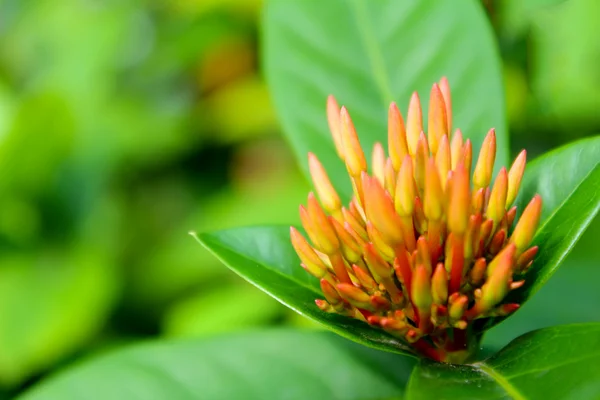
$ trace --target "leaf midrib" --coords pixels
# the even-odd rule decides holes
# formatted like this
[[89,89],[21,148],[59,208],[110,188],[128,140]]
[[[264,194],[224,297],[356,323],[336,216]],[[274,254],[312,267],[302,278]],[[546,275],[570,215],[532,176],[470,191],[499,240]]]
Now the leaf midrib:
[[528,400],[517,388],[510,383],[510,381],[492,367],[484,363],[480,363],[478,364],[473,364],[474,368],[490,378],[497,384],[510,396],[515,400]]
[[391,103],[393,99],[392,93],[390,87],[389,75],[388,75],[383,54],[375,39],[372,27],[367,15],[365,0],[354,0],[351,9],[354,15],[359,33],[366,51],[372,73],[382,101],[384,105]]

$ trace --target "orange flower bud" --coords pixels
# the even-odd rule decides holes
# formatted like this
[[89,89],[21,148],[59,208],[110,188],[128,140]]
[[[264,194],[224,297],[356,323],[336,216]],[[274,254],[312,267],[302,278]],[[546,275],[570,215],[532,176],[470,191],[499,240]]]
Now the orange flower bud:
[[408,148],[411,155],[413,155],[416,153],[417,143],[420,134],[423,130],[422,111],[419,97],[417,92],[414,92],[410,100],[407,117],[407,125],[406,127]]
[[309,167],[314,186],[318,195],[322,202],[325,209],[330,212],[337,212],[341,207],[341,202],[338,195],[330,181],[326,172],[319,160],[313,153],[309,153],[308,157],[309,159]]
[[353,232],[359,235],[364,241],[368,241],[368,236],[367,232],[365,228],[353,214],[345,208],[342,208],[342,215],[346,225],[347,223]]
[[448,80],[445,76],[440,79],[439,86],[441,91],[445,102],[445,107],[447,118],[447,132],[450,133],[452,126],[452,105],[450,88]]
[[439,176],[434,160],[430,159],[426,166],[425,186],[424,195],[424,209],[425,215],[429,220],[436,221],[440,220],[442,217],[443,205],[442,201],[443,197],[443,193]]
[[429,150],[427,140],[423,132],[421,132],[417,144],[414,165],[414,170],[415,180],[420,193],[423,193],[424,188],[425,184],[425,172],[427,160],[429,159]]
[[471,139],[467,139],[463,147],[463,149],[461,153],[461,158],[458,163],[462,163],[465,167],[467,173],[470,173],[472,165],[472,144],[470,140]]
[[380,183],[376,180],[363,175],[363,185],[365,192],[365,198],[367,219],[371,221],[387,243],[392,246],[402,242],[402,237],[401,222],[399,217],[394,208],[391,198],[384,190]]
[[448,138],[445,134],[441,139],[439,145],[438,151],[435,157],[436,166],[438,170],[441,183],[443,190],[446,190],[446,185],[448,180],[448,176],[451,166],[450,146],[448,142]]
[[468,221],[470,200],[469,181],[467,172],[462,164],[459,164],[452,177],[452,189],[450,194],[450,198],[448,210],[448,226],[451,231],[460,234],[464,233],[467,228]]
[[350,284],[344,283],[336,284],[336,288],[341,297],[347,301],[354,306],[363,309],[372,310],[373,308],[370,301],[370,296],[362,290]]
[[488,266],[487,273],[488,279],[494,275],[496,269],[502,267],[500,266],[509,265],[505,269],[503,266],[503,270],[510,272],[510,276],[512,276],[512,268],[515,262],[515,256],[516,248],[514,244],[510,243],[498,254],[491,261]]
[[385,152],[381,143],[377,142],[374,146],[372,156],[373,176],[379,181],[382,186],[385,185],[385,165],[386,161],[385,156]]
[[512,268],[513,262],[512,258],[516,248],[511,244],[502,251],[490,264],[488,270],[488,278],[486,282],[482,287],[482,291],[481,298],[477,301],[477,306],[480,313],[490,310],[503,300],[509,290],[509,286],[512,276]]
[[335,311],[335,309],[325,300],[320,299],[316,299],[315,302],[315,303],[321,311],[329,313],[334,313]]
[[479,240],[480,229],[481,227],[482,218],[481,214],[470,215],[467,231],[465,238],[464,257],[468,260],[472,259]]
[[432,279],[432,295],[433,303],[440,305],[446,304],[448,296],[448,275],[443,263],[438,263],[435,269]]
[[468,305],[468,300],[467,296],[457,293],[453,293],[448,300],[449,305],[448,312],[449,320],[454,323],[460,320],[463,316],[465,312]]
[[510,239],[510,242],[515,244],[519,254],[526,250],[530,244],[537,229],[541,213],[542,204],[542,200],[540,196],[536,194],[523,212],[516,226]]
[[389,157],[386,162],[385,169],[385,190],[393,197],[396,192],[396,187],[397,175],[393,165],[392,161]]
[[538,251],[538,246],[533,246],[527,250],[522,253],[517,259],[516,263],[516,267],[517,271],[522,271],[534,258]]
[[406,156],[403,161],[398,175],[398,179],[396,187],[395,204],[395,209],[400,216],[406,217],[412,215],[414,208],[414,203],[416,195],[412,161],[410,156]]
[[420,310],[429,310],[432,304],[431,283],[431,278],[424,265],[417,265],[414,272],[412,282],[412,301],[416,308]]
[[426,239],[422,235],[417,241],[417,252],[416,263],[424,266],[430,275],[432,273],[432,269],[431,256],[428,244]]
[[510,207],[516,198],[524,172],[526,164],[526,151],[524,150],[519,153],[519,154],[513,163],[509,171],[508,176],[508,189],[507,194],[506,205]]
[[406,134],[406,130],[402,116],[395,102],[391,102],[388,113],[388,143],[389,153],[395,170],[398,171],[405,156],[409,154]]
[[476,189],[483,188],[489,186],[491,179],[495,160],[496,146],[496,139],[495,130],[491,129],[486,136],[483,142],[473,176],[473,182]]
[[362,172],[367,170],[367,163],[354,126],[350,116],[346,108],[342,107],[340,112],[341,128],[341,135],[343,147],[343,151],[346,165],[351,176],[355,177],[359,177]]
[[456,130],[452,138],[451,145],[450,144],[451,152],[451,167],[454,171],[462,158],[463,146],[463,139],[462,134],[460,129],[456,129]]
[[379,252],[385,259],[390,261],[394,259],[395,255],[394,250],[389,246],[385,242],[380,232],[376,229],[371,221],[367,221],[367,231],[370,241],[374,244],[376,248]]
[[393,275],[394,272],[390,265],[381,257],[379,253],[375,247],[372,243],[367,243],[364,249],[364,257],[368,267],[373,276],[378,283],[381,283],[381,278],[387,278]]
[[[312,192],[308,195],[308,212],[311,222],[310,228],[314,231],[321,251],[329,255],[336,252],[339,248],[339,242],[333,228],[326,215],[318,203]],[[307,227],[304,228],[309,232],[308,231]]]
[[357,263],[361,259],[362,253],[361,249],[358,243],[346,229],[336,220],[330,216],[329,220],[332,225],[339,240],[341,247],[342,253],[345,259],[352,263]]
[[506,215],[507,227],[511,227],[513,224],[514,220],[516,216],[517,207],[516,206],[512,206],[507,212]]
[[325,279],[321,279],[320,284],[322,292],[326,299],[330,304],[334,306],[338,305],[343,302],[343,300],[335,288]]
[[344,147],[341,135],[340,112],[340,108],[334,96],[330,95],[327,100],[327,115],[328,123],[333,139],[336,150],[339,156],[343,160],[344,158]]
[[306,209],[303,205],[299,205],[299,213],[302,225],[304,228],[315,248],[320,249],[318,233],[320,233],[313,227],[313,223]]
[[475,286],[478,286],[482,284],[485,278],[486,274],[487,267],[487,263],[485,258],[481,257],[475,261],[474,265],[469,273],[470,283]]
[[378,285],[372,277],[369,272],[360,267],[356,265],[352,265],[353,271],[356,277],[364,289],[365,288],[367,291],[367,293],[371,294],[378,289]]
[[437,154],[438,148],[442,137],[448,135],[448,126],[445,100],[438,84],[434,83],[431,89],[428,118],[428,137],[429,145],[433,154]]
[[327,268],[301,233],[295,227],[290,227],[290,235],[292,244],[296,252],[310,274],[318,278],[323,277],[327,272]]
[[508,178],[506,169],[503,167],[500,171],[497,177],[491,192],[486,212],[486,216],[494,222],[494,226],[497,226],[505,215],[507,195]]

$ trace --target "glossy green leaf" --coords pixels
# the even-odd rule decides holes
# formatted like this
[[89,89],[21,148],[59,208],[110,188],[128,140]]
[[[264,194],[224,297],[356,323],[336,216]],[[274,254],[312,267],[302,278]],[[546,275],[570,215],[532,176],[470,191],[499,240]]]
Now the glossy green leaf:
[[228,399],[324,399],[370,399],[399,398],[403,393],[414,359],[372,350],[325,332],[308,332],[285,330],[275,330],[201,340],[150,343],[112,352],[83,363],[42,383],[20,398],[24,400],[61,399],[97,400],[114,399]]
[[432,399],[512,399],[516,400],[535,399],[572,399],[583,400],[600,398],[600,323],[557,326],[528,333],[515,340],[494,356],[480,363],[462,366],[441,364],[423,360],[414,370],[409,383],[406,396],[409,400]]
[[[600,136],[578,141],[555,150],[533,161],[527,167],[520,194],[516,202],[518,209],[522,211],[534,194],[539,193],[543,200],[542,215],[539,228],[531,245],[538,245],[540,249],[530,269],[525,276],[525,285],[509,295],[508,301],[515,302],[523,304],[548,281],[573,248],[583,233],[594,219],[600,208]],[[505,317],[480,321],[488,328],[501,322]]]
[[597,215],[553,277],[513,315],[490,330],[486,332],[483,342],[484,347],[498,350],[517,337],[532,330],[565,324],[593,322],[598,321],[598,311],[600,307],[600,294],[597,283],[600,279],[600,249],[597,242],[600,232],[600,215]]
[[527,165],[519,195],[516,201],[517,208],[522,211],[531,198],[537,193],[543,197],[542,226],[570,195],[582,181],[594,168],[600,161],[600,136],[595,136],[565,145],[547,153],[535,159]]
[[241,228],[199,235],[199,241],[232,270],[285,305],[306,316],[323,324],[330,329],[345,337],[372,347],[399,353],[407,353],[411,351],[409,347],[397,338],[357,320],[335,314],[324,313],[315,304],[314,299],[323,298],[317,281],[300,267],[300,262],[289,240],[289,227],[278,226],[274,227],[263,227]]
[[540,246],[540,251],[526,277],[526,284],[516,294],[522,302],[538,290],[552,275],[568,254],[597,214],[600,209],[600,137],[595,137],[562,147],[534,161],[526,173],[528,174],[523,185],[523,192],[517,203],[519,208],[523,210],[526,199],[530,199],[534,193],[540,193],[544,202],[540,226],[532,244]]
[[479,149],[483,137],[491,127],[496,127],[498,135],[498,164],[506,165],[508,144],[504,112],[504,98],[498,53],[489,23],[481,6],[474,0],[454,2],[433,0],[420,1],[316,0],[292,1],[272,0],[267,2],[264,20],[264,56],[266,75],[271,87],[275,106],[286,134],[306,171],[306,156],[309,151],[316,153],[324,164],[338,190],[347,197],[350,192],[345,169],[335,154],[326,119],[325,107],[327,95],[332,94],[349,109],[364,147],[369,155],[376,140],[386,143],[387,108],[392,100],[396,101],[405,114],[411,94],[416,89],[420,94],[426,116],[430,86],[445,75],[451,84],[455,127],[461,128],[466,136],[473,140],[474,149]]

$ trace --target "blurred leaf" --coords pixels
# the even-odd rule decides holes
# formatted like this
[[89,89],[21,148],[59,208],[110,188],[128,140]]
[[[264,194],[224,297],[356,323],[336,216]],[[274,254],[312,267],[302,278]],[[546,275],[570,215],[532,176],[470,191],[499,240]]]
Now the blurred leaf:
[[318,281],[303,270],[289,239],[289,227],[254,227],[252,228],[240,228],[199,235],[199,241],[232,270],[278,300],[285,305],[306,316],[323,324],[328,328],[347,338],[374,348],[405,354],[410,353],[411,349],[402,341],[382,331],[358,320],[336,314],[322,312],[314,303],[315,299],[322,297]]
[[421,1],[394,1],[336,0],[326,1],[310,0],[293,2],[272,0],[267,2],[264,21],[265,28],[264,43],[266,73],[281,122],[303,167],[307,173],[306,153],[315,152],[328,170],[333,182],[345,197],[349,199],[350,187],[344,166],[337,159],[327,125],[325,107],[327,95],[332,94],[349,109],[366,152],[370,153],[375,141],[387,142],[387,112],[390,101],[395,100],[405,110],[413,90],[420,91],[426,119],[430,86],[446,75],[453,89],[453,125],[462,129],[465,135],[473,140],[475,150],[479,149],[484,136],[491,127],[496,127],[498,136],[498,165],[506,164],[508,153],[508,138],[505,123],[504,100],[499,58],[492,32],[482,8],[477,1],[450,2],[433,0]]
[[305,333],[288,330],[258,332],[199,341],[158,342],[132,347],[101,356],[79,365],[40,384],[20,398],[26,400],[57,398],[98,399],[164,399],[294,399],[381,399],[401,396],[414,360],[395,355],[371,350],[324,332]]
[[28,96],[21,101],[16,109],[12,124],[8,132],[0,132],[0,171],[5,171],[0,176],[0,190],[9,190],[18,193],[38,194],[51,187],[56,181],[58,172],[71,150],[75,127],[74,118],[64,99],[59,94],[52,92],[46,92]]
[[576,1],[565,1],[532,14],[531,49],[529,55],[535,62],[531,63],[532,68],[531,72],[533,93],[539,104],[536,117],[542,119],[550,119],[550,123],[559,123],[564,130],[570,131],[576,136],[582,127],[591,126],[597,129],[599,120],[600,98],[592,82],[600,81],[600,70],[592,60],[597,59],[600,49],[597,31],[598,14],[600,16],[600,2],[593,0],[578,0]]
[[135,270],[130,294],[141,309],[155,308],[172,300],[179,295],[213,279],[221,279],[225,270],[220,264],[208,251],[198,248],[197,244],[189,239],[186,234],[190,229],[205,231],[228,228],[243,225],[289,223],[296,223],[299,218],[297,213],[298,199],[304,198],[308,190],[308,185],[292,163],[289,153],[284,150],[280,142],[272,143],[261,140],[239,149],[232,166],[230,186],[217,193],[208,193],[198,201],[198,206],[181,222],[172,227],[155,247],[148,249],[140,256],[139,265]]
[[38,373],[74,352],[95,334],[105,321],[114,301],[116,285],[114,271],[106,267],[105,258],[87,249],[73,250],[73,255],[66,257],[50,252],[21,256],[3,256],[0,265],[0,350],[0,386],[13,386]]
[[497,354],[485,361],[471,365],[450,365],[423,360],[413,371],[407,390],[406,398],[411,400],[426,399],[481,399],[486,398],[523,400],[528,399],[599,399],[600,393],[600,323],[568,325],[549,328],[531,332],[515,340]]
[[178,337],[188,337],[221,333],[240,329],[245,327],[265,325],[281,314],[284,308],[277,302],[254,287],[244,282],[238,284],[218,285],[218,289],[213,289],[208,292],[202,291],[188,298],[179,301],[167,311],[163,321],[163,331],[167,336]]
[[494,4],[500,9],[499,11],[501,22],[501,27],[511,38],[516,36],[525,35],[527,30],[533,19],[540,14],[540,11],[544,12],[548,8],[552,7],[567,0],[523,0],[515,2],[499,2]]
[[237,142],[274,132],[276,128],[276,121],[265,84],[255,76],[230,84],[209,98],[206,105],[213,119],[214,127],[220,134],[215,138],[226,143]]

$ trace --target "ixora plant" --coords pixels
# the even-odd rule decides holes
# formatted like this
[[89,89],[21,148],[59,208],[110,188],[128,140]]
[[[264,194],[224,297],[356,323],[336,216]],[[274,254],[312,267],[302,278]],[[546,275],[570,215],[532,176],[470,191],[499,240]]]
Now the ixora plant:
[[[271,0],[264,6],[264,68],[284,130],[319,198],[309,194],[308,205],[300,207],[301,226],[260,226],[197,234],[197,239],[235,272],[286,305],[338,334],[287,328],[228,335],[208,340],[162,341],[119,350],[81,364],[32,388],[23,398],[312,399],[462,399],[466,398],[549,399],[596,399],[600,397],[600,323],[561,325],[528,332],[490,356],[480,353],[482,339],[491,328],[515,314],[558,268],[600,209],[600,136],[563,146],[526,164],[524,151],[509,163],[500,67],[493,36],[478,1],[313,0],[289,1]],[[566,290],[555,293],[565,311],[580,307]],[[544,307],[536,311],[538,319],[558,312],[556,308]],[[405,121],[394,102],[409,103]],[[415,92],[430,91],[429,102],[421,104]],[[347,106],[339,107],[330,93]]]
[[459,129],[449,141],[452,117],[450,88],[446,78],[434,85],[430,96],[427,138],[423,131],[421,104],[417,92],[413,93],[408,112],[407,127],[395,102],[389,106],[388,127],[389,158],[385,157],[383,146],[378,141],[373,148],[371,175],[350,115],[331,95],[328,100],[328,121],[337,151],[347,167],[354,193],[348,208],[343,207],[339,197],[317,157],[309,152],[309,165],[314,184],[328,217],[311,192],[308,197],[308,207],[299,207],[302,223],[312,242],[312,247],[296,228],[291,227],[291,241],[302,262],[302,267],[318,279],[325,299],[316,299],[316,304],[322,311],[354,318],[380,328],[408,344],[420,355],[444,362],[463,362],[478,347],[482,329],[477,329],[477,320],[510,314],[519,308],[519,303],[503,303],[509,291],[520,288],[526,282],[522,279],[531,265],[539,246],[529,247],[541,215],[542,201],[538,194],[532,199],[513,229],[517,208],[511,206],[516,197],[524,173],[526,152],[521,152],[508,172],[503,166],[491,185],[496,149],[496,137],[493,128],[486,136],[474,169],[472,184],[469,178],[473,156],[470,139],[464,141]]

